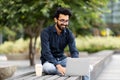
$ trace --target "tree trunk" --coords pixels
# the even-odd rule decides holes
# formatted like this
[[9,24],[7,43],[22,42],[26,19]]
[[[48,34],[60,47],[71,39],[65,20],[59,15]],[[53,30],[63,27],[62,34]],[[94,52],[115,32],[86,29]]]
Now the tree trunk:
[[31,66],[35,65],[35,49],[32,44],[32,37],[30,38],[29,49],[29,54],[30,64]]
[[[43,26],[44,20],[41,20],[37,23],[39,24],[33,27],[29,26],[28,26],[23,29],[25,29],[25,33],[28,35],[29,35],[30,40],[29,45],[29,56],[30,64],[31,66],[35,65],[36,55],[36,46],[37,38],[40,34],[41,28]],[[35,39],[33,44],[33,40],[32,42],[33,38],[35,38]]]

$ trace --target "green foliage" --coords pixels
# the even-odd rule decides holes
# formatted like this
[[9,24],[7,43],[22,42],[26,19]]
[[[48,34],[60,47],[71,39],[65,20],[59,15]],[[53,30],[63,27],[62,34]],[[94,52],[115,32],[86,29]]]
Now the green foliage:
[[86,36],[88,37],[80,37],[76,38],[76,40],[77,44],[76,44],[78,49],[80,50],[78,51],[88,51],[89,53],[94,52],[101,51],[99,50],[112,49],[120,49],[120,42],[119,44],[120,38],[118,37],[90,37]]
[[[109,0],[70,0],[72,1],[68,0],[0,0],[0,28],[6,27],[9,28],[9,34],[10,32],[11,36],[15,36],[19,32],[25,34],[25,33],[28,34],[30,39],[39,36],[40,30],[42,30],[42,28],[49,24],[53,21],[53,15],[56,8],[60,6],[70,8],[72,11],[73,15],[71,18],[70,26],[69,26],[77,36],[78,34],[80,29],[83,28],[89,30],[89,28],[93,27],[97,27],[102,24],[100,17],[99,17],[102,12],[103,12],[101,8],[102,8],[106,5]],[[15,32],[16,34],[14,34]],[[11,32],[12,31],[14,32]]]
[[1,27],[7,26],[9,28],[13,30],[17,27],[15,26],[19,27],[19,25],[22,25],[22,27],[34,27],[38,26],[42,28],[46,26],[40,25],[41,20],[42,22],[43,20],[45,25],[46,25],[50,24],[53,20],[53,17],[52,17],[56,8],[59,6],[66,7],[72,9],[73,16],[72,16],[71,20],[70,27],[73,31],[78,33],[77,30],[81,28],[87,28],[99,26],[101,23],[100,14],[104,11],[101,8],[105,7],[107,3],[109,0],[76,0],[71,0],[73,1],[67,0],[34,0],[0,0],[0,19],[1,24],[0,22]]
[[4,36],[6,36],[8,40],[16,40],[14,39],[16,35],[17,34],[9,29],[10,28],[5,27],[4,26],[3,31]]
[[0,53],[12,54],[15,53],[24,53],[28,52],[28,45],[29,41],[27,40],[20,39],[15,41],[14,42],[12,41],[8,41],[3,43],[5,44],[1,44],[0,47]]

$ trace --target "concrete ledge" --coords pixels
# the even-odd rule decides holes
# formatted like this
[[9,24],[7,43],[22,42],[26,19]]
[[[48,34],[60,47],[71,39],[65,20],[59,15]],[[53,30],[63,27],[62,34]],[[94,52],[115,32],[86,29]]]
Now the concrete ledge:
[[[27,53],[20,53],[22,54],[19,53],[17,54],[7,54],[3,56],[4,58],[4,60],[29,60],[29,54]],[[78,52],[80,53],[79,56],[82,57],[87,57],[88,55],[88,53],[86,52]],[[36,56],[36,59],[40,59],[40,57],[41,55],[37,53],[35,56]],[[65,55],[70,56],[70,53],[68,52],[66,52]],[[0,61],[2,59],[0,55]]]
[[[95,53],[91,55],[85,56],[85,57],[89,58],[91,66],[92,64],[93,66],[93,70],[91,72],[91,80],[96,80],[96,79],[104,68],[106,67],[104,66],[108,66],[107,65],[111,60],[113,52],[114,51],[107,50],[103,50],[105,51],[102,51]],[[38,79],[42,80],[46,79],[45,80],[53,79],[51,80],[82,80],[82,78],[78,76],[74,77],[66,77],[55,75],[46,75],[42,74],[44,75],[42,76],[37,77],[39,76],[35,76],[35,72],[33,72],[34,70],[34,68],[30,69],[26,69],[22,70],[18,70],[21,71],[22,74],[17,73],[17,75],[16,75],[12,78],[10,79],[15,79],[15,80],[19,79],[30,80]],[[24,74],[23,75],[23,71],[28,72]]]
[[29,59],[28,54],[6,54],[7,59],[10,60],[24,60]]
[[90,65],[93,65],[93,71],[91,71],[91,80],[96,80],[96,79],[103,70],[107,65],[108,63],[109,65],[109,61],[110,62],[112,58],[112,53],[113,55],[114,51],[108,50],[103,50],[105,51],[101,51],[94,54],[89,57],[93,57],[91,58],[95,57],[97,59],[95,60],[90,61],[93,63]]

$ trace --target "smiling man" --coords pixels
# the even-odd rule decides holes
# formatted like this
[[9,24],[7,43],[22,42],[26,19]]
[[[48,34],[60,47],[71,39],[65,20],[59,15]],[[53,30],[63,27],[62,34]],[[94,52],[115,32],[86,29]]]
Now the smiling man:
[[[76,47],[75,43],[75,39],[72,33],[68,28],[69,22],[70,16],[71,18],[71,13],[69,9],[63,8],[58,8],[55,13],[54,16],[54,20],[55,24],[48,27],[44,29],[41,33],[41,58],[40,58],[42,62],[43,66],[43,71],[48,74],[58,74],[65,75],[66,60],[67,56],[65,56],[64,51],[65,48],[68,44],[70,52],[72,58],[77,58],[79,57],[79,53]],[[86,79],[84,80],[88,80],[90,79]]]

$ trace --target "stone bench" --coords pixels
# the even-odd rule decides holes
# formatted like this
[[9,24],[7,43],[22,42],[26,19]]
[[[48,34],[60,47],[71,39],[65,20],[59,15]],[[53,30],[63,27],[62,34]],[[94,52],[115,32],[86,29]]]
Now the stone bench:
[[16,66],[12,65],[0,65],[0,80],[3,80],[12,76],[16,70]]
[[[19,69],[20,70],[16,71],[16,74],[10,78],[6,79],[9,80],[82,80],[82,77],[80,76],[73,76],[69,77],[65,76],[51,75],[44,75],[44,72],[42,76],[36,76],[35,73],[35,68],[33,67],[27,67],[29,68]],[[88,56],[86,56],[89,60],[90,61],[90,65],[94,66],[93,67],[93,71],[92,69],[91,74],[90,77],[91,75],[91,80],[96,80],[96,79],[99,75],[105,66],[110,62],[112,55],[113,51],[107,50],[103,51],[101,51]]]

